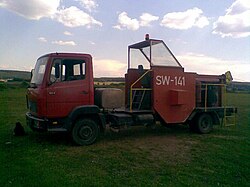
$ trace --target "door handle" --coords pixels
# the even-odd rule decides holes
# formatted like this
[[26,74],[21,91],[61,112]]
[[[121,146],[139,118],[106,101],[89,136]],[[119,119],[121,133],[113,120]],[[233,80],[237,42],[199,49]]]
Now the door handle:
[[47,93],[50,95],[55,95],[57,93],[55,92],[51,91]]
[[85,94],[85,95],[89,93],[87,91],[83,91],[79,93],[84,94]]

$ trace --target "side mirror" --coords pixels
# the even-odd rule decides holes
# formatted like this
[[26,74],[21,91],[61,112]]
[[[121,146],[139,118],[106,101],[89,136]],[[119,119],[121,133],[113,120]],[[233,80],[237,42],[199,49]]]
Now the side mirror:
[[57,63],[55,65],[55,77],[56,79],[60,78],[60,65],[61,64]]
[[34,68],[33,70],[32,68],[31,73],[30,79],[32,79],[34,72]]

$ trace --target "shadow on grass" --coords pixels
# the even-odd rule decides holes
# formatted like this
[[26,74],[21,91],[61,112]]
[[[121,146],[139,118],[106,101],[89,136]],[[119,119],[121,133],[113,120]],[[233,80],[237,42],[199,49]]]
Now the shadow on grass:
[[135,127],[131,127],[127,129],[122,129],[121,131],[117,132],[113,132],[109,129],[108,128],[106,132],[104,136],[103,134],[103,138],[109,140],[124,139],[128,138],[131,139],[144,138],[151,137],[155,137],[171,135],[177,135],[177,136],[189,133],[189,132],[188,128],[182,125],[174,125],[169,127],[165,127],[157,125],[153,130],[151,127],[145,127],[141,126]]
[[35,143],[45,145],[49,144],[56,145],[63,145],[70,146],[74,145],[72,141],[71,142],[71,138],[68,133],[58,132],[45,132],[41,133],[37,132],[29,132],[28,137],[29,135],[29,141],[31,141]]

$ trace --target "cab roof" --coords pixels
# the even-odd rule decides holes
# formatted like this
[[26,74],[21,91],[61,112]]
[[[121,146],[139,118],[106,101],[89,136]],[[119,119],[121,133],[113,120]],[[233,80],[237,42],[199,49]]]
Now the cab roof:
[[151,39],[147,39],[149,40],[144,40],[144,41],[133,44],[128,46],[130,48],[136,49],[140,49],[143,48],[148,47],[154,43],[154,44],[163,43],[164,43],[163,40]]
[[49,53],[44,55],[38,58],[47,57],[86,57],[91,58],[93,57],[89,54],[83,53],[60,53],[57,52],[53,53]]

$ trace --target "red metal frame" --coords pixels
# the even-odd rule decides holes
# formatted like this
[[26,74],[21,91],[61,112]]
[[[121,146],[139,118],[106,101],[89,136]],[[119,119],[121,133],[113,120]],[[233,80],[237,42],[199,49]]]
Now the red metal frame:
[[153,108],[161,117],[166,123],[181,123],[185,122],[195,108],[195,81],[196,73],[188,73],[184,72],[183,68],[173,67],[152,67],[153,75],[153,82],[152,86],[153,94]]
[[[49,118],[62,118],[67,117],[72,110],[74,108],[78,105],[94,105],[94,85],[93,74],[92,59],[91,55],[87,54],[69,53],[51,53],[42,57],[47,56],[49,57],[42,84],[37,86],[37,88],[29,88],[27,94],[28,100],[36,104],[37,111],[32,113],[35,116],[42,118],[44,117]],[[52,65],[54,59],[75,59],[84,60],[86,65],[86,74],[84,80],[78,80],[66,82],[61,82],[55,83],[50,85],[49,79]],[[49,93],[53,93],[52,95]]]

